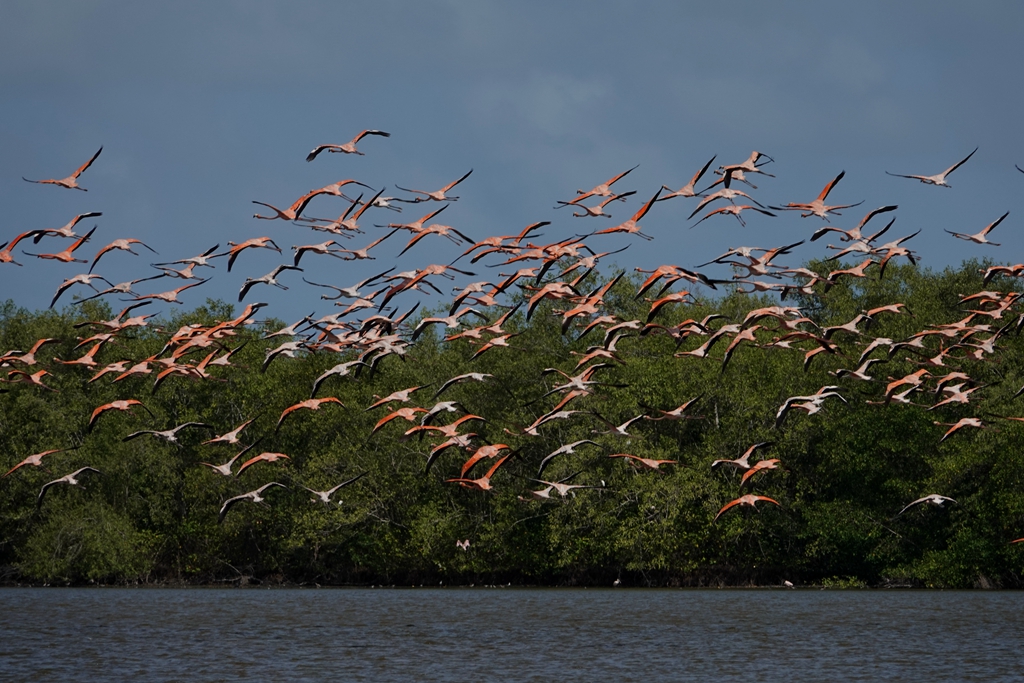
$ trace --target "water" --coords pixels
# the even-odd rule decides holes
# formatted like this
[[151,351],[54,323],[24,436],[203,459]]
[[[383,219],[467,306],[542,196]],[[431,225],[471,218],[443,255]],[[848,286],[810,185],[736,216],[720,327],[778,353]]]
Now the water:
[[96,589],[0,589],[0,681],[91,681],[454,681],[503,680],[526,681],[751,681],[1024,681],[1024,592],[990,592],[716,590],[448,589]]

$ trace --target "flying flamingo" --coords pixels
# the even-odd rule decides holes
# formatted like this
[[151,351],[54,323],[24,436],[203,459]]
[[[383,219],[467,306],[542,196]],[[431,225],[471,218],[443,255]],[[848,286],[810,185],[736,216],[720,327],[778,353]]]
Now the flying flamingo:
[[648,469],[655,470],[660,470],[660,466],[663,464],[677,464],[678,460],[655,459],[645,458],[629,454],[621,453],[619,454],[614,454],[607,456],[610,458],[626,458]]
[[691,228],[692,229],[705,220],[716,214],[733,214],[743,227],[746,224],[740,214],[743,210],[752,210],[774,218],[776,214],[770,212],[751,205],[728,205],[714,210],[710,212],[695,223]]
[[23,266],[14,260],[12,253],[15,246],[22,240],[30,236],[34,233],[31,231],[20,234],[10,241],[0,244],[0,263],[13,263],[14,265]]
[[462,477],[458,478],[447,479],[444,481],[458,483],[465,488],[472,488],[484,491],[493,490],[490,481],[495,473],[514,453],[509,453],[496,462],[487,472],[483,477],[476,479],[470,479]]
[[145,301],[157,299],[170,303],[183,304],[177,298],[178,294],[186,290],[203,284],[209,280],[204,279],[175,289],[167,292],[145,295],[141,295],[128,300],[129,301]]
[[266,284],[275,286],[283,290],[289,290],[287,286],[280,284],[277,280],[278,275],[283,271],[288,270],[294,270],[303,272],[302,268],[292,265],[283,264],[278,266],[271,272],[258,278],[246,278],[239,292],[238,301],[241,302],[250,289],[257,284]]
[[434,395],[435,398],[452,386],[459,383],[470,381],[484,382],[488,379],[494,379],[493,375],[485,373],[473,372],[462,374],[452,378],[443,383]]
[[699,195],[695,190],[695,185],[701,179],[715,159],[717,155],[711,158],[691,179],[689,183],[678,190],[673,191],[667,186],[663,185],[661,188],[670,192],[662,197],[658,201],[664,201],[676,197],[694,197]]
[[796,203],[790,202],[783,206],[771,207],[776,210],[796,210],[806,212],[800,215],[805,218],[813,215],[821,218],[827,221],[829,212],[840,216],[838,210],[855,207],[864,202],[860,202],[850,205],[843,205],[829,206],[824,203],[828,195],[845,175],[845,171],[843,171],[826,185],[816,199],[809,203]]
[[868,238],[864,238],[862,234],[862,229],[873,217],[882,213],[890,212],[897,209],[898,205],[888,205],[873,210],[866,214],[856,226],[849,230],[845,230],[830,226],[826,226],[818,229],[811,236],[810,241],[815,241],[829,232],[837,232],[843,235],[839,238],[843,241],[863,241],[869,243],[882,234],[883,230]]
[[931,176],[894,174],[887,171],[885,172],[892,176],[921,180],[922,183],[946,187],[950,187],[946,182],[946,176],[954,171],[972,157],[978,149],[977,147],[970,154],[941,173]]
[[741,488],[752,476],[761,471],[771,469],[778,469],[779,459],[769,459],[756,462],[744,473],[741,479]]
[[71,287],[76,284],[84,284],[90,287],[95,291],[99,291],[92,284],[92,280],[97,279],[104,281],[108,284],[113,284],[98,274],[85,273],[77,275],[64,281],[58,288],[51,301],[49,308],[52,308],[61,295]]
[[385,425],[393,420],[401,418],[410,422],[414,422],[418,413],[428,413],[428,409],[417,407],[403,407],[392,412],[379,420],[371,430],[371,434],[375,433]]
[[41,507],[44,496],[49,488],[57,484],[66,484],[74,486],[80,483],[79,476],[85,472],[94,472],[98,474],[103,474],[98,470],[88,465],[60,478],[46,483],[42,487],[37,499],[37,508]]
[[282,210],[270,204],[254,200],[252,203],[270,208],[276,215],[266,216],[257,213],[253,215],[254,218],[266,220],[280,219],[291,221],[297,221],[311,199],[320,194],[324,193],[322,189],[319,189],[311,191],[297,199],[288,209]]
[[635,234],[649,241],[653,238],[641,232],[641,226],[636,222],[643,218],[658,199],[662,189],[659,189],[651,199],[647,202],[627,221],[616,226],[595,232],[594,235],[618,233],[621,232]]
[[76,250],[89,239],[96,229],[94,226],[91,230],[76,241],[69,247],[61,252],[50,254],[39,254],[24,252],[23,253],[43,259],[57,260],[67,263],[73,262],[88,263],[85,259],[75,259],[72,254]]
[[248,500],[253,503],[261,504],[265,504],[265,500],[262,496],[267,489],[274,486],[288,488],[284,485],[277,482],[270,482],[253,491],[228,499],[223,505],[220,511],[218,519],[218,523],[222,523],[228,511],[234,504],[243,500]]
[[306,409],[315,411],[319,410],[322,405],[326,403],[335,403],[345,408],[344,404],[337,397],[328,397],[321,399],[308,399],[293,405],[285,409],[282,413],[277,423],[275,430],[279,430],[281,425],[286,418],[293,412],[300,409]]
[[570,206],[577,205],[579,202],[592,196],[601,196],[606,197],[614,194],[610,187],[638,167],[636,165],[632,168],[627,170],[596,186],[592,189],[586,192],[581,189],[577,191],[578,196],[568,202],[559,202],[559,206],[554,208],[560,208],[563,206]]
[[260,462],[267,462],[271,463],[280,460],[290,460],[290,457],[282,453],[268,452],[264,452],[250,459],[243,463],[235,474],[235,477],[239,477],[243,471]]
[[724,512],[733,507],[739,505],[746,505],[756,508],[756,503],[760,501],[764,501],[772,503],[781,507],[779,502],[766,496],[749,494],[740,497],[728,503],[720,509],[713,520],[714,523]]
[[32,231],[33,239],[33,243],[37,244],[44,236],[60,236],[74,239],[80,236],[73,232],[73,230],[77,223],[86,218],[103,216],[102,212],[90,212],[75,216],[72,220],[60,228],[54,229],[40,229]]
[[313,502],[321,502],[326,505],[330,505],[330,497],[338,490],[351,484],[365,476],[368,473],[364,472],[325,491],[317,491],[304,486],[301,487],[313,494],[317,497],[312,499]]
[[250,239],[240,243],[228,242],[231,247],[229,251],[214,256],[222,256],[229,255],[228,268],[229,273],[237,257],[243,250],[251,248],[266,248],[274,250],[281,254],[281,250],[271,238],[267,237],[259,237]]
[[198,422],[187,422],[170,429],[162,431],[146,430],[137,431],[122,438],[123,443],[144,435],[151,435],[169,442],[178,444],[177,433],[180,431],[189,427],[198,427],[208,429],[215,429],[210,425]]
[[[589,217],[610,216],[603,210],[607,205],[613,201],[625,201],[625,198],[636,194],[636,191],[630,191],[620,194],[612,194],[595,206],[592,207],[577,203],[572,205],[577,208],[582,209],[584,213],[579,213],[573,212],[573,217]],[[560,201],[557,203],[568,205],[569,203]]]
[[754,452],[760,448],[772,445],[774,442],[764,442],[756,443],[748,448],[740,457],[734,460],[722,460],[724,459],[715,460],[711,465],[712,469],[723,465],[731,467],[735,469],[749,470],[751,467],[749,459]]
[[437,191],[429,192],[404,188],[396,185],[397,188],[407,192],[423,195],[423,198],[418,197],[413,200],[395,200],[398,201],[405,201],[415,203],[426,201],[453,201],[458,200],[458,197],[447,197],[446,193],[465,180],[473,171],[472,169],[460,178],[450,183]]
[[987,238],[987,234],[1001,223],[1008,215],[1009,210],[993,222],[988,225],[979,232],[975,234],[967,234],[955,232],[945,229],[946,232],[957,238],[973,242],[979,244],[990,244],[994,246],[1001,246],[1000,244],[990,242]]
[[920,498],[910,503],[901,510],[896,516],[902,515],[905,511],[914,506],[920,504],[930,504],[938,507],[942,507],[947,503],[958,504],[957,501],[949,497],[936,494],[930,494],[930,495]]
[[110,410],[129,411],[133,406],[137,405],[141,406],[154,417],[152,413],[142,402],[135,399],[127,399],[125,400],[117,400],[97,407],[92,413],[87,426],[87,431],[91,431],[99,416]]
[[84,164],[77,169],[73,174],[65,178],[61,179],[31,180],[23,177],[23,180],[33,183],[46,184],[51,184],[66,188],[87,191],[86,188],[80,187],[77,183],[78,177],[93,163],[103,150],[102,145],[97,152]]
[[228,461],[220,465],[216,465],[206,462],[199,463],[210,468],[221,475],[230,477],[233,474],[231,468],[236,460],[245,454],[259,443],[261,439],[257,439],[257,441],[245,448],[234,456]]
[[255,417],[244,422],[233,430],[225,434],[201,443],[203,445],[222,443],[236,444],[240,442],[238,437],[242,430],[243,430],[255,420]]
[[0,479],[5,478],[23,466],[33,466],[38,467],[42,466],[42,458],[54,454],[77,449],[77,447],[72,448],[49,450],[34,454],[28,456],[9,470],[4,475],[0,476]]
[[179,264],[188,265],[199,267],[199,266],[214,267],[208,260],[213,257],[213,253],[219,248],[220,244],[216,244],[198,256],[197,256],[170,262],[151,264],[158,267],[161,266],[166,266]]
[[593,445],[601,448],[600,444],[588,439],[584,439],[561,445],[560,447],[543,458],[539,466],[537,477],[540,477],[546,467],[552,459],[560,455],[569,454],[575,454],[576,448],[584,444]]
[[362,131],[358,134],[350,141],[341,145],[333,144],[323,144],[316,147],[307,155],[306,161],[311,162],[322,152],[326,150],[331,153],[343,153],[348,154],[365,155],[356,148],[357,143],[363,138],[368,135],[372,135],[386,137],[390,137],[390,133],[379,130],[368,129]]

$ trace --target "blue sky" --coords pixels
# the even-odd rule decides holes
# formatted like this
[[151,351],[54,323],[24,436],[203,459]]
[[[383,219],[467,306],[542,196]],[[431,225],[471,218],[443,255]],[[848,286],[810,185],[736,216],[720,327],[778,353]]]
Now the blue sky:
[[[135,237],[153,246],[161,256],[111,253],[95,269],[115,282],[149,275],[149,262],[192,256],[215,244],[267,235],[284,248],[327,238],[279,221],[254,221],[254,199],[285,207],[309,189],[351,177],[375,187],[436,189],[474,168],[443,220],[474,238],[513,233],[532,221],[551,220],[544,242],[623,221],[663,184],[679,188],[714,154],[721,163],[740,162],[755,148],[776,159],[751,194],[765,205],[810,200],[842,169],[847,175],[828,199],[836,203],[865,202],[830,223],[849,228],[871,207],[899,204],[893,237],[923,230],[911,243],[928,267],[943,267],[973,256],[1017,263],[1024,254],[1022,188],[1024,89],[1018,48],[1024,41],[1024,5],[1010,2],[705,3],[384,2],[77,3],[6,1],[0,9],[0,204],[0,243],[25,230],[60,226],[79,212],[102,211],[85,257],[116,238]],[[616,261],[622,266],[696,265],[738,245],[772,247],[805,238],[824,223],[816,218],[751,216],[745,228],[726,215],[689,230],[692,199],[657,204],[642,223],[654,242],[615,236],[587,241],[600,251],[631,245]],[[381,246],[377,262],[349,263],[324,257],[303,259],[308,279],[345,286],[393,264],[401,270],[450,261],[461,250],[440,237],[429,237],[395,262],[406,238],[398,235]],[[88,268],[18,257],[25,266],[0,265],[0,297],[30,308],[45,308],[59,282]],[[245,276],[260,276],[291,257],[264,251],[242,255],[231,274],[220,263],[210,282],[183,295],[187,308],[216,296],[234,301]],[[638,192],[629,202],[609,207],[614,219],[573,219],[554,205],[634,165],[640,166],[617,187]],[[257,287],[247,300],[270,301],[270,314],[289,321],[307,313],[332,311],[295,273],[284,274],[288,293]],[[303,158],[317,143],[343,143],[364,127],[387,130],[393,137],[363,140],[364,157],[325,154],[309,164]],[[63,177],[103,145],[104,153],[80,179],[88,193],[25,183],[20,178]],[[933,174],[977,148],[979,153],[949,178],[952,189],[930,187],[883,172]],[[1007,210],[1011,215],[991,236],[1002,248],[966,244],[941,231],[976,232]],[[341,199],[318,197],[307,213],[335,217],[345,208]],[[826,253],[823,240],[797,249],[784,263],[794,265]],[[147,294],[177,287],[181,282],[163,280],[141,286]],[[400,216],[383,210],[367,213],[366,223],[382,223]],[[53,237],[37,245],[58,250],[67,245]],[[377,237],[380,231],[350,240],[356,248]],[[400,218],[411,220],[422,206],[408,206]]]

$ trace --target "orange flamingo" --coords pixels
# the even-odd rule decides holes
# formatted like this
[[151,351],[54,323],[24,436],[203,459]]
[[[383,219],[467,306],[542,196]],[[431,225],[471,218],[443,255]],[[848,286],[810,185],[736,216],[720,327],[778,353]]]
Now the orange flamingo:
[[67,177],[62,179],[30,180],[23,177],[23,180],[33,183],[44,184],[51,184],[66,188],[87,191],[86,189],[79,186],[77,182],[78,177],[96,160],[104,148],[101,146],[97,152],[85,163],[77,169],[74,173]]
[[287,408],[283,411],[277,423],[275,431],[280,429],[282,423],[289,415],[297,410],[304,409],[315,411],[319,410],[323,404],[331,403],[335,403],[344,408],[345,407],[341,400],[335,397],[327,397],[320,399],[309,399],[302,401]]
[[135,399],[127,399],[125,400],[117,400],[97,407],[92,413],[87,427],[87,431],[91,431],[98,418],[104,413],[111,410],[130,411],[133,406],[141,406],[149,413],[151,417],[155,417],[152,413],[142,402]]
[[756,502],[763,501],[769,502],[781,507],[779,502],[769,497],[751,494],[747,494],[736,499],[728,503],[720,509],[713,520],[713,524],[724,512],[731,508],[740,505],[744,505],[756,508]]

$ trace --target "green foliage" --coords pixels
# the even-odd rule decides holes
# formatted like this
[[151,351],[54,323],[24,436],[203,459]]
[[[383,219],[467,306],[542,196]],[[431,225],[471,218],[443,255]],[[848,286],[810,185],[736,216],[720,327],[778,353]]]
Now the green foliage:
[[[0,349],[27,349],[40,337],[60,339],[39,352],[53,391],[9,383],[0,397],[0,444],[7,470],[32,452],[71,447],[0,481],[0,575],[38,582],[214,581],[256,578],[326,583],[467,582],[609,583],[614,577],[641,584],[779,583],[783,578],[837,589],[898,582],[932,586],[1021,585],[1024,550],[1007,542],[1024,534],[1024,424],[1006,421],[986,430],[965,430],[940,445],[943,426],[968,415],[1020,415],[1016,391],[1024,382],[1024,343],[1013,333],[1000,337],[995,361],[957,357],[957,367],[987,386],[967,406],[878,405],[886,379],[912,373],[924,358],[902,351],[874,369],[878,383],[839,380],[830,372],[853,367],[862,348],[842,332],[835,334],[844,354],[821,354],[804,370],[802,349],[765,346],[778,333],[765,321],[755,344],[741,344],[723,371],[724,339],[709,358],[673,355],[707,341],[625,329],[614,359],[594,376],[605,385],[565,407],[584,413],[545,424],[538,439],[521,433],[562,397],[543,395],[564,380],[547,367],[571,374],[588,346],[601,344],[600,328],[577,340],[584,322],[561,334],[560,302],[544,301],[527,324],[522,311],[509,322],[512,349],[494,349],[470,361],[478,346],[427,331],[403,358],[387,356],[373,372],[328,379],[317,394],[344,402],[293,414],[275,431],[282,410],[309,397],[315,377],[352,355],[321,352],[276,360],[260,373],[266,351],[285,340],[262,335],[284,325],[273,320],[224,340],[230,348],[247,345],[207,381],[171,375],[153,392],[153,375],[87,382],[95,370],[52,362],[79,356],[76,323],[112,317],[103,304],[34,314],[7,303],[0,306]],[[939,273],[890,264],[883,279],[842,281],[825,296],[797,301],[819,326],[843,324],[865,309],[901,300],[914,315],[879,315],[870,334],[902,340],[927,327],[962,320],[961,294],[982,289],[977,262]],[[401,437],[412,424],[399,419],[370,434],[388,408],[365,408],[392,391],[425,384],[413,403],[430,408],[434,391],[450,377],[470,371],[493,374],[492,381],[458,383],[444,394],[488,421],[468,424],[491,443],[507,443],[517,454],[495,474],[492,491],[472,490],[444,480],[458,477],[465,453],[449,448],[425,475],[426,455],[438,438]],[[121,441],[131,431],[207,422],[221,435],[253,417],[243,442],[291,456],[289,461],[257,464],[237,478],[221,476],[200,463],[222,464],[240,450],[230,445],[202,445],[208,430],[184,430],[177,445],[147,436]],[[211,325],[232,315],[230,305],[211,301],[194,311],[124,333],[96,357],[100,366],[118,359],[139,360],[160,353],[170,333],[188,324]],[[725,292],[718,299],[666,306],[654,320],[664,324],[719,313],[735,322],[772,300]],[[552,460],[542,478],[590,486],[550,500],[531,499],[540,460],[560,445],[584,438],[600,442]],[[753,443],[773,442],[759,457],[780,459],[780,468],[760,473],[741,489],[739,472],[709,468],[714,459],[734,459]],[[839,384],[848,403],[833,399],[816,415],[793,412],[775,429],[776,412],[786,398]],[[630,437],[607,435],[593,411],[616,425],[642,413],[671,409],[700,395],[691,419],[635,422]],[[606,296],[606,308],[623,320],[646,319],[650,303],[633,298],[639,279],[626,277]],[[223,502],[273,480],[289,487],[267,491],[267,507],[240,502],[218,523]],[[85,428],[94,407],[124,397],[141,399],[148,409],[103,414],[91,432]],[[53,486],[37,508],[40,486],[86,464],[102,471],[75,486]],[[782,504],[735,508],[713,521],[721,506],[745,493],[769,496]],[[902,508],[910,501],[935,491],[959,500],[956,506]],[[326,506],[303,489],[323,490],[365,472]],[[614,453],[677,461],[653,471],[607,455]],[[493,461],[484,460],[468,476],[480,477]]]

